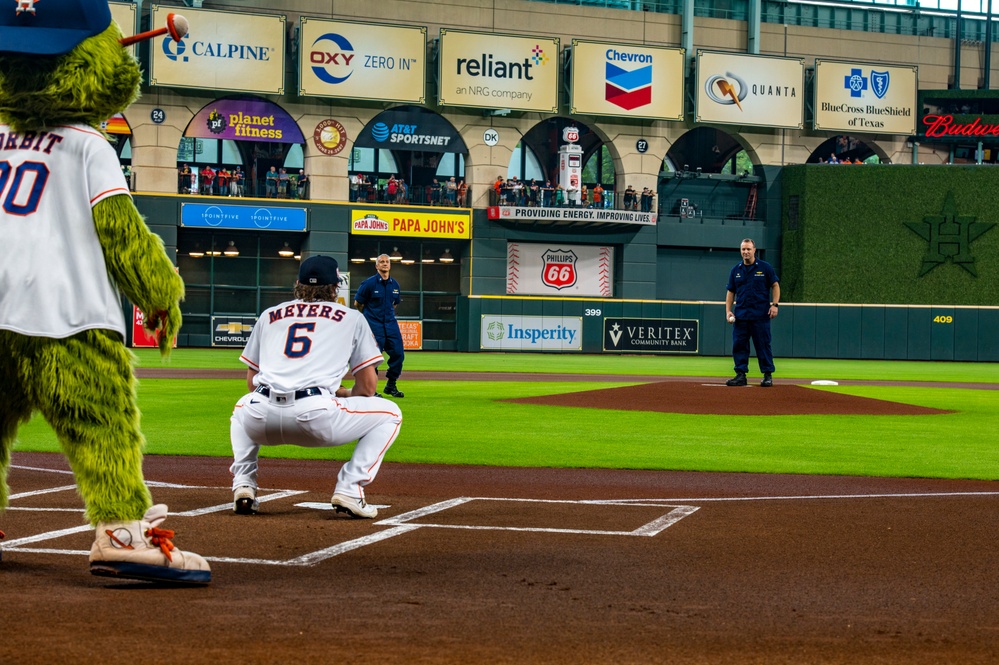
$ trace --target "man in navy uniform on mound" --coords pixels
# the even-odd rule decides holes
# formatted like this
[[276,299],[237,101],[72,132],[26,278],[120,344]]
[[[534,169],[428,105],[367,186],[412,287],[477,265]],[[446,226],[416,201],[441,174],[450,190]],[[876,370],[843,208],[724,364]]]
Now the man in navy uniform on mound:
[[771,320],[777,316],[780,293],[778,276],[770,264],[756,258],[756,246],[752,239],[743,239],[740,248],[742,261],[731,270],[727,286],[726,303],[726,320],[733,326],[733,352],[735,376],[727,381],[728,386],[746,386],[751,340],[756,351],[759,368],[763,375],[761,387],[773,386],[772,374],[775,370],[771,345]]

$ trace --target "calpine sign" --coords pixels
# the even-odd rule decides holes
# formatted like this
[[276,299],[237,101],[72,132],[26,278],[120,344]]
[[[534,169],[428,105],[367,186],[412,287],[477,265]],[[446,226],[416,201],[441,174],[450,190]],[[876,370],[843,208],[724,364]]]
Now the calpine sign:
[[603,349],[608,352],[667,353],[698,353],[699,321],[688,319],[655,319],[605,318]]

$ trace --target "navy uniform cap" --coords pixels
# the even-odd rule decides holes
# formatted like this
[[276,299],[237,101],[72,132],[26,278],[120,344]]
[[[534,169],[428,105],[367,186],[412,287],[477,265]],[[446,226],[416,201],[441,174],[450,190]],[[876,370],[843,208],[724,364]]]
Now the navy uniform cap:
[[4,7],[0,7],[0,52],[40,55],[59,55],[69,52],[85,39],[101,33],[110,25],[112,18],[107,0],[12,0]]
[[311,286],[318,286],[334,284],[338,284],[338,263],[334,258],[322,255],[319,255],[310,257],[301,263],[298,280],[300,284]]

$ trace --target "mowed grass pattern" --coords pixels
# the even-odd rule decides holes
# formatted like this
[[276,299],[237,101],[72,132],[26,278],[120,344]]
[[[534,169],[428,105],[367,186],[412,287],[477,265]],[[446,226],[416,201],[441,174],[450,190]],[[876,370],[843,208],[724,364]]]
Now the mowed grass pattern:
[[[573,381],[515,381],[405,380],[400,381],[407,395],[400,403],[404,414],[403,430],[385,461],[506,466],[609,468],[947,478],[999,479],[999,458],[991,429],[999,414],[999,392],[993,389],[864,385],[812,388],[955,411],[951,414],[920,416],[766,416],[694,415],[514,404],[501,400],[592,389],[598,385]],[[229,463],[229,415],[246,386],[242,379],[143,379],[138,390],[148,454],[215,456],[222,473]],[[728,376],[729,358],[620,357],[505,354],[409,353],[406,370],[449,371],[460,365],[468,371],[542,372],[655,375]],[[999,383],[996,365],[964,363],[909,363],[779,360],[780,377],[930,381]],[[241,369],[236,350],[178,350],[168,366]],[[54,433],[37,417],[21,429],[17,451],[58,451]],[[307,449],[289,445],[263,449],[264,457],[345,460],[353,445],[332,449]],[[140,367],[161,366],[157,356],[141,355]],[[600,382],[600,389],[635,384]]]

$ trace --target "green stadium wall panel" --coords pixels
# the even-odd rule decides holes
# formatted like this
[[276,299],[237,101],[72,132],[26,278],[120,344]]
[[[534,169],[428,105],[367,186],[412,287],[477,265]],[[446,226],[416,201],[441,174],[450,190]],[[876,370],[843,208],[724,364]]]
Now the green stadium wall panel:
[[791,356],[801,358],[816,358],[816,308],[812,306],[787,305],[780,307],[781,314],[779,320],[787,316],[782,322],[782,327],[790,329],[792,338],[791,349]]
[[979,309],[979,325],[978,329],[979,349],[977,360],[995,362],[999,361],[999,308]]
[[931,349],[931,325],[928,308],[910,308],[907,317],[908,337],[907,360],[930,360],[932,356]]
[[816,342],[815,357],[822,358],[839,358],[839,308],[835,306],[818,305],[816,309],[815,321],[816,325]]
[[951,361],[955,359],[954,308],[935,307],[929,310],[930,326],[930,346],[931,360]]
[[[955,308],[953,326],[953,345],[954,351],[953,360],[958,361],[978,361],[980,353],[979,344],[979,310],[971,308]],[[999,335],[999,331],[993,331],[993,335]]]
[[854,306],[839,306],[838,354],[838,358],[858,358],[862,357],[861,351],[862,347],[862,308]]
[[885,308],[881,306],[863,306],[861,310],[861,332],[862,336],[861,359],[884,359],[885,347]]
[[885,330],[884,359],[890,359],[903,360],[908,358],[908,308],[900,307],[886,307],[884,312],[885,322],[884,326]]

